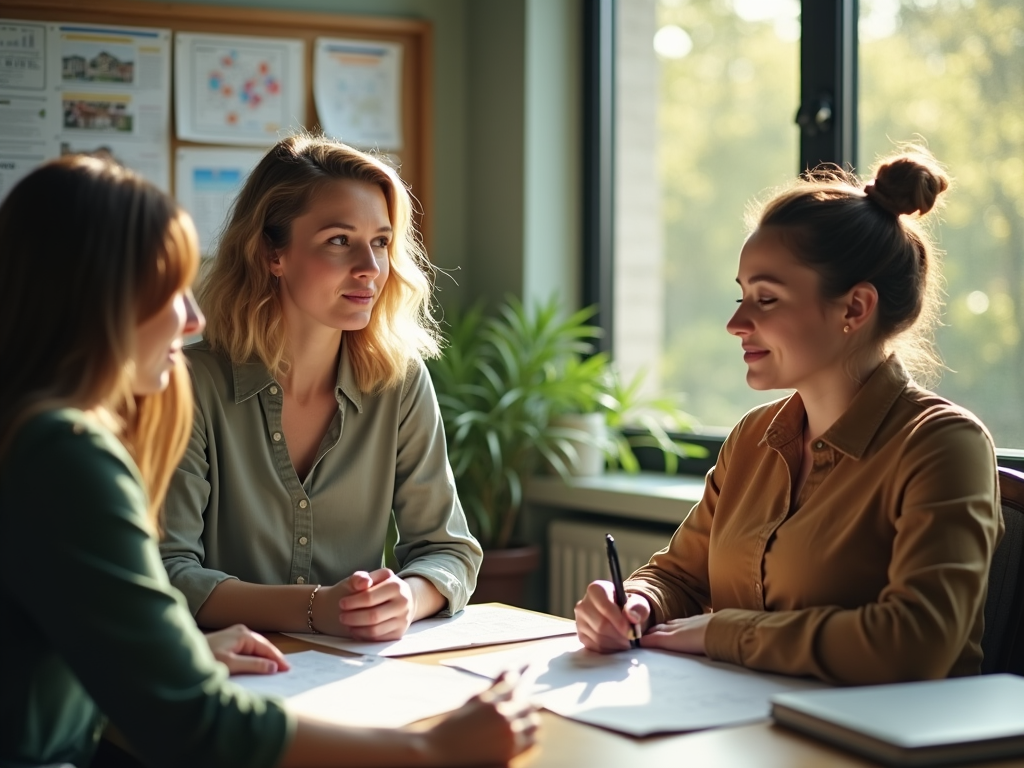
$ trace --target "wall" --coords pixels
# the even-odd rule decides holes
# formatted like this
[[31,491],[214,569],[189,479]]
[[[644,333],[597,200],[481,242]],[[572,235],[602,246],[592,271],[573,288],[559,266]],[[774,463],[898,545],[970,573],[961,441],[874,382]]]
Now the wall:
[[510,292],[529,298],[546,298],[557,287],[570,307],[579,302],[580,226],[580,118],[581,0],[215,0],[175,0],[225,6],[275,8],[301,11],[423,18],[432,22],[434,51],[433,128],[435,144],[433,201],[431,259],[455,279],[439,276],[440,301],[449,306],[468,303],[479,297],[492,303]]

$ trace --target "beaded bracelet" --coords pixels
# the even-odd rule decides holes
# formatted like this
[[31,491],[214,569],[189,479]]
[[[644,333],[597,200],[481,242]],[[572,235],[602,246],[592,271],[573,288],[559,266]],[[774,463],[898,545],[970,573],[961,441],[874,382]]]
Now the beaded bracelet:
[[315,586],[310,595],[307,610],[307,626],[310,632],[314,634],[320,634],[322,633],[313,626],[313,616],[312,611],[314,598],[317,592],[322,586],[319,584]]

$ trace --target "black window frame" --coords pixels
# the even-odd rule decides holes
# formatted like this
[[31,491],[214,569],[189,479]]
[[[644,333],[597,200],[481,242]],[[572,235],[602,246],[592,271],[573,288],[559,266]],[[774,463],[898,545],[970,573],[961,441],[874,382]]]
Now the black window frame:
[[[615,20],[618,0],[583,0],[583,94],[582,299],[585,306],[595,305],[600,309],[592,321],[604,330],[598,348],[613,355],[614,219]],[[798,172],[823,163],[833,163],[845,168],[857,169],[858,45],[859,0],[801,0],[800,103],[794,118],[800,130]],[[681,433],[672,437],[707,447],[708,459],[682,459],[678,469],[678,474],[703,474],[714,464],[725,436]],[[1024,450],[1008,449],[996,452],[999,465],[1024,471]],[[660,451],[640,449],[637,454],[643,470],[665,471]]]

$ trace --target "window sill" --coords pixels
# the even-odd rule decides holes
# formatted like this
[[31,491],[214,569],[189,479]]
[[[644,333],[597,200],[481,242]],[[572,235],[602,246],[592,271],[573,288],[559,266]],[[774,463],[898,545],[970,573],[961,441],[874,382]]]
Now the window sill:
[[556,476],[534,476],[526,490],[526,501],[533,505],[575,510],[646,521],[678,525],[696,502],[702,497],[705,479],[701,476],[668,475],[655,472],[642,472],[634,474],[622,472],[609,472],[599,476],[573,478],[569,483]]

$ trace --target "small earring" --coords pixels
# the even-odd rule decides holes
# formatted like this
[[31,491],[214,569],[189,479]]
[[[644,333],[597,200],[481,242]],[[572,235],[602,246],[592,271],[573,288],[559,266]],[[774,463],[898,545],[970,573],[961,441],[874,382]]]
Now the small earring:
[[850,330],[850,326],[849,325],[845,325],[843,329],[844,334],[848,334]]

